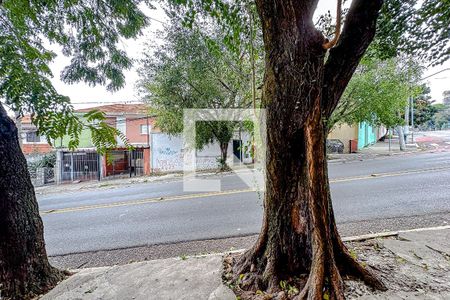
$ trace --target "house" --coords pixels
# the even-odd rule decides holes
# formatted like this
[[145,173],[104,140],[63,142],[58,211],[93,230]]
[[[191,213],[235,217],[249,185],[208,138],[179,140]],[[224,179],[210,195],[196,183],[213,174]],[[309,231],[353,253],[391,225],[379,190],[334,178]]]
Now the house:
[[46,137],[38,134],[36,126],[32,124],[30,116],[25,116],[20,120],[21,132],[21,137],[20,135],[22,150],[25,155],[36,155],[45,154],[53,151],[53,147],[48,144]]
[[[155,117],[149,115],[146,106],[142,104],[113,104],[81,109],[74,111],[81,117],[86,113],[95,109],[104,113],[107,123],[124,134],[128,144],[133,145],[132,149],[127,148],[124,142],[119,137],[117,141],[118,145],[103,155],[98,154],[92,142],[91,135],[89,129],[84,129],[80,134],[78,147],[74,152],[68,149],[69,137],[63,137],[53,142],[54,149],[42,138],[34,138],[33,147],[41,151],[57,151],[56,168],[55,175],[57,183],[78,181],[97,180],[113,177],[148,175],[153,172],[174,172],[183,170],[183,140],[181,135],[172,136],[161,132],[155,125]],[[252,158],[246,146],[250,143],[251,137],[248,133],[237,131],[229,145],[228,153],[233,155],[233,160],[229,162],[234,164],[251,163]],[[217,143],[213,143],[200,150],[196,151],[196,169],[217,169],[220,155],[220,148]],[[36,128],[31,123],[28,132],[36,132]]]
[[61,168],[61,181],[86,180],[99,179],[108,177],[150,175],[150,135],[152,131],[159,131],[154,128],[154,118],[149,115],[145,104],[113,104],[75,110],[76,113],[81,115],[95,109],[104,113],[106,118],[105,122],[114,127],[124,134],[129,145],[133,146],[133,149],[128,149],[122,139],[117,138],[117,148],[109,150],[104,156],[98,155],[92,142],[89,130],[83,130],[80,139],[79,149],[76,152],[68,151],[68,137],[64,138],[55,144],[59,147],[58,161],[62,161]]
[[[136,147],[149,147],[150,143],[150,131],[155,130],[154,125],[155,118],[148,115],[146,104],[113,104],[111,105],[106,105],[75,110],[78,113],[86,113],[94,109],[105,113],[107,123],[116,128],[124,134],[130,144]],[[123,142],[119,138],[117,142],[123,146]]]
[[339,140],[343,143],[344,147],[344,153],[355,152],[375,143],[386,133],[386,129],[382,126],[377,127],[373,126],[366,122],[360,122],[359,124],[349,125],[344,123],[335,125],[329,134],[328,137],[329,140]]

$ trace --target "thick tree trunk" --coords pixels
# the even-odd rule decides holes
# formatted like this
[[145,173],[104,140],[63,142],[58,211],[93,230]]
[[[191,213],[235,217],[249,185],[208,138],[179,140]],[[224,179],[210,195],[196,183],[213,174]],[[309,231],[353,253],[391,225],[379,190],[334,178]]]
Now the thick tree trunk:
[[47,257],[43,234],[43,225],[39,213],[38,206],[28,170],[25,158],[20,148],[15,124],[7,115],[0,103],[0,299],[28,299],[47,291],[56,285],[64,276],[62,272],[50,266]]
[[281,290],[280,281],[286,281],[301,288],[301,292],[295,295],[295,299],[323,299],[324,292],[329,293],[331,299],[344,299],[343,275],[354,276],[363,280],[372,287],[384,289],[384,285],[373,275],[354,260],[340,238],[335,223],[330,194],[326,157],[326,122],[337,103],[335,97],[340,97],[344,90],[331,90],[324,94],[324,83],[345,87],[364,51],[358,48],[357,53],[352,57],[351,66],[339,67],[337,71],[345,71],[345,77],[340,78],[326,72],[324,62],[325,51],[322,46],[325,41],[321,33],[315,29],[311,20],[317,1],[299,1],[294,4],[289,1],[269,1],[259,0],[257,3],[262,22],[266,55],[266,71],[263,98],[267,111],[267,140],[266,181],[263,226],[256,244],[239,258],[231,261],[234,280],[243,290],[252,291],[260,290],[274,293]]

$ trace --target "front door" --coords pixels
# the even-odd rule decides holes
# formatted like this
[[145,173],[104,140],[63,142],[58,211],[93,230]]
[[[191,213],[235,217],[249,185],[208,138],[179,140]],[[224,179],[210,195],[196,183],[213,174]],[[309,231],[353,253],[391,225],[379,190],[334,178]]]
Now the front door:
[[236,163],[240,163],[242,160],[242,141],[240,140],[233,140],[233,162]]

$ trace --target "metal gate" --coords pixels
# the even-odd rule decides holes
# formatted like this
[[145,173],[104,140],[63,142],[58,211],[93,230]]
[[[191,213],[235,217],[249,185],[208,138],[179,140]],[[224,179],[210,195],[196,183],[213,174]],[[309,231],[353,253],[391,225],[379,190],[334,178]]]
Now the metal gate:
[[78,151],[76,152],[63,152],[62,157],[61,180],[64,181],[78,181],[100,180],[100,170],[99,166],[100,162],[100,156],[95,152]]
[[144,175],[144,149],[135,149],[133,150],[113,150],[109,151],[106,155],[106,176],[108,177],[112,176],[119,177],[130,176],[128,177],[136,176],[140,176]]

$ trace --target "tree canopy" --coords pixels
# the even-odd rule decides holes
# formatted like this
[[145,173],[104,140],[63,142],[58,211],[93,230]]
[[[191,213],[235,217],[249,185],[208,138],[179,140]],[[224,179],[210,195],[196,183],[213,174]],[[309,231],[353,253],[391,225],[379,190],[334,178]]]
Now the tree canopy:
[[414,60],[405,60],[403,61],[399,58],[391,58],[383,60],[370,58],[370,56],[366,56],[361,62],[349,83],[336,110],[334,112],[328,126],[331,128],[334,124],[342,122],[350,124],[365,122],[376,125],[384,125],[389,128],[403,123],[403,118],[406,107],[408,103],[408,98],[419,94],[422,88],[417,85],[417,81],[420,77],[422,70],[421,66]]
[[[330,118],[361,59],[374,37],[382,0],[354,0],[345,16],[343,29],[335,48],[324,48],[325,38],[311,21],[318,1],[298,1],[297,6],[282,0],[258,0],[254,2],[215,0],[172,0],[171,3],[184,5],[185,26],[192,27],[203,19],[195,17],[203,13],[216,19],[223,33],[223,44],[236,55],[242,52],[243,44],[254,10],[259,14],[264,39],[265,69],[262,105],[268,109],[267,173],[264,220],[258,242],[234,263],[231,277],[240,287],[255,292],[278,292],[284,279],[305,277],[299,297],[313,299],[344,298],[343,276],[354,276],[379,289],[385,287],[367,268],[356,261],[343,243],[337,230],[332,207],[325,155],[324,121]],[[52,75],[48,65],[55,55],[45,44],[45,39],[62,47],[64,55],[71,57],[71,62],[61,75],[64,82],[84,81],[92,85],[103,84],[113,91],[125,84],[122,70],[130,68],[131,62],[118,44],[121,38],[137,37],[147,21],[139,6],[143,1],[2,0],[0,4],[0,95],[4,103],[20,113],[31,112],[34,121],[49,139],[68,132],[76,145],[77,136],[85,124],[74,116],[69,100],[54,89],[49,79]],[[13,293],[19,290],[27,297],[52,287],[58,281],[46,258],[42,224],[23,156],[20,152],[14,127],[0,104],[0,118],[4,142],[0,148],[5,163],[1,164],[6,180],[1,181],[0,198],[3,236],[0,251],[9,255],[0,268],[2,278],[14,278]],[[386,26],[379,31],[380,42],[387,42],[389,58],[414,51],[434,64],[448,59],[449,2],[428,0],[416,5],[416,1],[386,0],[395,10],[384,7],[381,22],[385,16]],[[102,113],[94,112],[87,116],[93,124],[92,130],[102,130]],[[240,98],[218,98],[226,87],[212,89],[214,96],[207,101],[227,99],[232,103]],[[115,133],[109,126],[96,135],[113,137]],[[185,87],[179,76],[172,78]],[[189,75],[182,67],[182,77]],[[213,79],[203,78],[208,85]],[[228,80],[227,73],[218,73]],[[386,83],[384,90],[393,87]]]
[[450,2],[446,1],[424,0],[425,1],[413,0],[386,0],[381,10],[380,16],[378,20],[378,27],[375,39],[368,51],[368,55],[375,55],[380,58],[384,59],[401,55],[412,55],[419,58],[428,65],[436,65],[441,64],[450,58]]
[[123,70],[130,68],[132,63],[125,51],[118,46],[121,39],[133,38],[139,35],[143,27],[148,24],[147,18],[138,6],[142,3],[150,3],[144,0],[110,1],[70,1],[52,0],[48,1],[30,0],[0,0],[0,97],[3,103],[20,115],[30,113],[39,130],[51,141],[66,134],[70,137],[69,148],[76,148],[83,127],[91,130],[94,144],[101,150],[115,143],[115,139],[119,132],[105,123],[103,114],[99,112],[91,112],[81,119],[75,115],[69,98],[61,94],[55,89],[50,80],[53,75],[48,64],[57,56],[51,49],[53,44],[61,47],[63,54],[71,58],[70,64],[63,69],[61,76],[62,81],[69,83],[83,81],[91,85],[106,85],[107,89],[114,91],[122,87],[125,82]]
[[[196,25],[192,28],[186,28],[174,12],[170,13],[170,23],[165,26],[162,45],[148,47],[139,71],[142,79],[139,84],[150,109],[156,116],[156,124],[161,130],[170,134],[177,134],[183,131],[183,109],[203,109],[248,108],[253,106],[252,83],[252,71],[251,54],[245,46],[237,53],[226,46],[223,41],[225,34],[219,27],[206,18],[200,26]],[[232,138],[234,131],[238,129],[239,122],[219,121],[201,121],[196,123],[196,146],[199,150],[211,142],[216,141],[220,143],[224,152],[229,142]],[[257,60],[257,73],[261,75],[261,60]],[[222,166],[225,162],[226,151],[221,160]],[[257,82],[261,81],[260,75]]]

